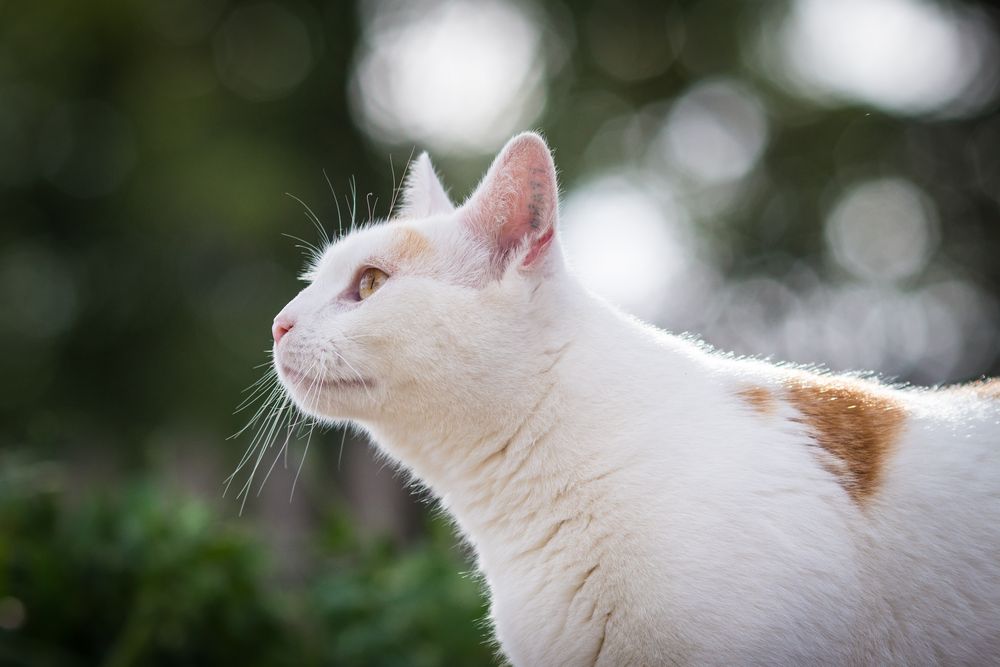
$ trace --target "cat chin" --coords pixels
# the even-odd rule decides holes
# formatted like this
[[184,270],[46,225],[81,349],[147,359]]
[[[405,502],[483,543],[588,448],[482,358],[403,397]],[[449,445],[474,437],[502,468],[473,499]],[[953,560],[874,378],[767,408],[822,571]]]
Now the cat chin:
[[313,417],[326,421],[337,421],[370,417],[376,402],[371,394],[363,386],[359,385],[337,386],[313,392],[307,396],[300,392],[293,391],[286,386],[286,390],[296,406],[303,412]]
[[355,418],[368,411],[374,401],[374,382],[360,377],[342,377],[330,376],[316,377],[307,375],[281,364],[278,368],[280,380],[287,393],[301,410],[311,415],[326,419],[336,419]]

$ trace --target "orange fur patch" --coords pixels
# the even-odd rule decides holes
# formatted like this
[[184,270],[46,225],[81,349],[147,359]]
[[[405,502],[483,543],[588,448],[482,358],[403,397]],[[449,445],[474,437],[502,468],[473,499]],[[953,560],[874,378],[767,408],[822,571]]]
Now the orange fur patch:
[[774,398],[769,390],[763,387],[757,386],[751,386],[743,389],[738,392],[739,396],[755,410],[761,414],[767,415],[772,413],[775,408],[775,402]]
[[412,229],[403,228],[397,234],[397,240],[392,249],[392,255],[398,262],[411,262],[431,252],[432,248],[428,239],[418,232]]
[[856,502],[863,503],[878,490],[887,458],[901,431],[905,418],[905,409],[895,400],[880,393],[863,381],[840,378],[798,377],[786,382],[788,400],[801,414],[800,421],[808,425],[816,442],[838,464],[824,466],[839,477],[842,485]]

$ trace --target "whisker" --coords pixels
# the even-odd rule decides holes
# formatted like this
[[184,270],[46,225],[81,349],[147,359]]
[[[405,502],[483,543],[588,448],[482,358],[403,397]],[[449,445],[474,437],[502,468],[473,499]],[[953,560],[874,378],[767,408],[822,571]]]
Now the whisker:
[[368,223],[371,224],[374,222],[374,215],[377,211],[378,197],[376,196],[373,205],[372,202],[372,197],[374,193],[369,192],[366,196],[366,200],[368,211]]
[[[289,497],[289,503],[291,503],[294,496],[294,492],[300,475],[303,468],[305,459],[307,455],[312,436],[316,423],[315,419],[310,419],[310,425],[303,453],[292,484]],[[311,393],[313,389],[312,386],[306,396]],[[316,388],[318,388],[319,384],[317,379]]]
[[275,375],[273,384],[267,397],[256,412],[250,419],[245,426],[227,439],[233,439],[239,436],[255,424],[260,417],[267,409],[275,396],[281,393],[282,389],[276,375]]
[[268,368],[261,376],[240,393],[245,393],[250,392],[274,377],[277,374],[270,359],[269,360],[253,367],[254,370],[267,366]]
[[230,486],[235,477],[253,457],[261,442],[261,436],[275,415],[275,411],[273,407],[276,403],[276,399],[282,394],[272,392],[264,406],[270,407],[271,411],[268,416],[258,429],[246,450],[240,462],[235,469],[224,482],[225,486],[223,496],[227,495]]
[[292,418],[294,407],[290,405],[289,416],[286,429],[286,436],[284,441],[260,485],[256,495],[259,497],[263,489],[278,461],[285,452],[287,462],[287,452],[289,443],[296,427],[306,420],[304,415],[297,421],[293,423]]
[[350,221],[350,229],[353,233],[355,229],[357,216],[357,195],[356,180],[353,174],[349,183],[351,196],[350,207],[351,218]]
[[293,246],[302,251],[307,261],[312,262],[316,262],[323,254],[319,248],[313,244],[292,234],[282,233],[283,236],[299,242]]
[[262,352],[267,358],[267,360],[255,365],[251,368],[257,369],[272,363],[274,355],[273,347],[269,346],[269,347],[263,349]]
[[347,428],[344,424],[342,432],[342,438],[338,454],[337,465],[337,470],[340,471],[341,467],[341,461],[345,443],[346,440]]
[[264,443],[269,441],[274,428],[280,423],[285,408],[291,402],[280,383],[276,383],[271,393],[251,423],[256,420],[266,407],[270,407],[271,411],[256,433],[246,454],[231,477],[241,470],[252,456],[252,452],[262,446],[261,455],[266,448]]
[[245,410],[269,391],[272,387],[272,383],[276,381],[276,378],[268,377],[266,382],[259,385],[253,389],[253,392],[246,396],[234,410],[232,414],[235,415]]
[[[248,448],[249,449],[254,447],[260,433],[260,429],[267,423],[273,413],[274,405],[280,398],[281,394],[281,388],[276,385],[272,390],[255,415],[242,429],[227,439],[234,439],[253,426],[266,411],[268,416],[258,427],[258,429]],[[235,474],[246,461],[246,452],[243,458],[234,473]]]
[[301,459],[294,478],[293,481],[289,498],[289,502],[291,503],[294,496],[295,489],[303,467],[309,448],[313,431],[315,424],[315,420],[310,427]]
[[295,200],[304,207],[307,217],[313,225],[317,232],[326,243],[330,243],[329,237],[319,218],[303,200],[293,194],[286,192],[285,195]]
[[[259,497],[277,462],[281,457],[282,451],[286,448],[291,436],[292,430],[292,426],[290,417],[292,413],[290,409],[288,413],[289,421],[286,431],[286,437],[282,446],[279,450],[260,485],[256,494],[257,497]],[[270,444],[264,449],[270,449]]]
[[330,348],[333,352],[358,378],[364,388],[369,399],[373,398],[367,385],[363,377],[347,360],[342,354],[335,349]]
[[[255,449],[262,441],[262,437],[274,419],[280,412],[280,406],[285,398],[282,387],[275,387],[265,406],[269,409],[268,415],[258,428],[251,441],[250,449]],[[245,456],[238,466],[234,474],[239,471],[249,458]]]
[[243,497],[239,514],[241,516],[255,476],[261,462],[272,440],[275,429],[286,414],[286,410],[291,400],[286,397],[276,414],[275,418],[271,421],[271,425],[268,430],[267,437],[261,441],[260,451],[256,458],[256,461],[245,484],[244,484],[236,498]]
[[[274,459],[257,492],[257,497],[261,493],[277,462],[281,457],[283,452],[287,452],[288,445],[295,427],[305,420],[305,415],[302,415],[298,421],[293,423],[292,419],[293,411],[298,412],[298,408],[291,404],[288,416],[285,440]],[[314,390],[319,386],[319,380],[314,376],[306,392],[305,399],[307,404]],[[312,377],[313,370],[318,364],[318,360],[312,364],[306,375]],[[268,449],[273,442],[268,444]]]
[[[263,383],[273,375],[273,366],[266,371],[256,380],[247,387],[240,393],[245,393],[249,391],[253,388]],[[271,366],[271,362],[269,361],[263,364],[259,365],[253,368],[259,368],[264,365]]]
[[342,218],[339,200],[336,194],[331,181],[325,169],[323,169],[323,174],[327,183],[336,206],[338,222],[338,239],[343,237],[343,231]]
[[364,333],[360,334],[352,334],[350,335],[342,334],[341,337],[343,340],[350,341],[363,338],[376,337],[381,337],[384,335],[380,333]]
[[243,392],[253,390],[237,407],[233,413],[235,415],[247,408],[271,387],[273,383],[278,382],[277,374],[272,371],[264,376],[248,388]]
[[391,154],[389,155],[391,175],[393,186],[393,193],[389,204],[388,217],[391,218],[393,214],[399,193],[402,191],[404,178],[409,169],[412,160],[415,147],[412,147],[406,165],[401,175],[398,185],[395,176],[394,167]]
[[296,245],[296,246],[315,253],[319,253],[320,249],[312,243],[295,235],[282,232],[281,235],[293,240],[300,242],[303,245]]
[[[256,448],[258,438],[260,431],[263,426],[261,426],[245,450],[239,462],[233,471],[224,481],[225,486],[223,496],[227,494],[232,481],[252,456]],[[273,392],[262,407],[262,411],[266,407],[271,407]],[[240,431],[246,430],[246,427]]]

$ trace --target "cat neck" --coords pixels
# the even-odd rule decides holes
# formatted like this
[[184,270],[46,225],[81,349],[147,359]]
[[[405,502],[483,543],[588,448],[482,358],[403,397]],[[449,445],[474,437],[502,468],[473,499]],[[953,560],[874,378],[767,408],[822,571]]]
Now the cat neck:
[[540,306],[549,316],[535,344],[526,344],[523,356],[531,360],[517,389],[498,396],[486,391],[456,405],[445,414],[408,415],[367,425],[375,439],[439,497],[471,539],[479,544],[500,533],[507,523],[527,520],[584,481],[598,479],[641,463],[646,453],[620,435],[629,431],[629,424],[651,413],[673,413],[673,421],[680,424],[693,418],[692,406],[706,401],[705,355],[694,345],[642,325],[614,310],[567,279],[563,284],[549,287]]

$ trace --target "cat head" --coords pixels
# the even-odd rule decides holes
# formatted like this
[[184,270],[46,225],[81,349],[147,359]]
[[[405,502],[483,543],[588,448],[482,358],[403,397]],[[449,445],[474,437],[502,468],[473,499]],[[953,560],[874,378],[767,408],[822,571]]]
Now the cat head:
[[397,413],[422,411],[439,415],[442,409],[465,403],[509,383],[513,391],[531,367],[524,353],[545,323],[537,295],[564,272],[558,241],[558,192],[556,174],[550,151],[541,136],[528,132],[509,140],[467,202],[455,208],[424,152],[409,168],[401,209],[395,217],[350,233],[327,248],[309,274],[310,284],[282,309],[274,321],[274,362],[284,387],[302,410],[319,417],[376,420]]

